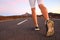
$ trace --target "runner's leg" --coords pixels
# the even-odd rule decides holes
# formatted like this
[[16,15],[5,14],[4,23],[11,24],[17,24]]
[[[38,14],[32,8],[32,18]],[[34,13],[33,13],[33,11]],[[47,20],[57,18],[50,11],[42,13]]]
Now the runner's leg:
[[38,30],[39,30],[38,25],[37,17],[35,8],[35,4],[36,0],[29,0],[31,8],[32,13],[32,17],[34,22],[34,24],[37,29]]

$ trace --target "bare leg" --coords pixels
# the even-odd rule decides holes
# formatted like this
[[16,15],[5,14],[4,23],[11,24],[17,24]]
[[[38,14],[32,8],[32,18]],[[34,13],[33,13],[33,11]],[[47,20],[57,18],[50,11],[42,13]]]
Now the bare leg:
[[45,20],[49,20],[48,12],[46,7],[42,4],[40,4],[39,7],[40,8],[43,15],[45,19]]
[[[41,9],[41,11],[44,17],[46,22],[47,21],[47,28],[49,29],[47,30],[47,36],[50,36],[54,34],[54,22],[52,20],[49,20],[49,16],[46,7],[43,4],[40,4],[39,7]],[[48,20],[48,21],[47,21]]]
[[31,8],[32,14],[32,18],[34,22],[35,28],[35,30],[40,30],[38,26],[37,16],[35,10],[35,8]]
[[36,16],[35,8],[31,8],[32,14],[32,16],[34,23],[35,26],[38,27],[37,15]]

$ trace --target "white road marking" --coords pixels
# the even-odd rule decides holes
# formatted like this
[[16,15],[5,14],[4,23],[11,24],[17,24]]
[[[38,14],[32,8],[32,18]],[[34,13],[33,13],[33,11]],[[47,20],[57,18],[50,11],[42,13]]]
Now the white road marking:
[[26,19],[18,23],[16,24],[19,25],[29,20],[27,19]]

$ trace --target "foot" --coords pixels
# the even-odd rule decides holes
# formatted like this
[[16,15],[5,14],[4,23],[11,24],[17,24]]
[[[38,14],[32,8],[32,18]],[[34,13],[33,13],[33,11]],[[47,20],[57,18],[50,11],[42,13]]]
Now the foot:
[[35,30],[38,31],[40,30],[39,27],[35,27]]
[[48,20],[46,24],[47,26],[47,31],[46,29],[47,33],[46,36],[52,36],[54,33],[54,22],[52,20]]

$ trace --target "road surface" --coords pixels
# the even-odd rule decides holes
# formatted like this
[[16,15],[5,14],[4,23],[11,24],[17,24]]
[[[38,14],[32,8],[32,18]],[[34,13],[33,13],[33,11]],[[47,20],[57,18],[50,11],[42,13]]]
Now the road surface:
[[60,40],[60,19],[52,19],[55,23],[54,27],[55,25],[55,34],[54,35],[50,37],[46,37],[45,35],[46,33],[46,29],[44,23],[44,19],[43,18],[39,18],[38,16],[38,20],[40,31],[36,31],[34,30],[34,26],[32,18],[20,18],[15,20],[3,21],[1,22],[0,20],[0,40]]

